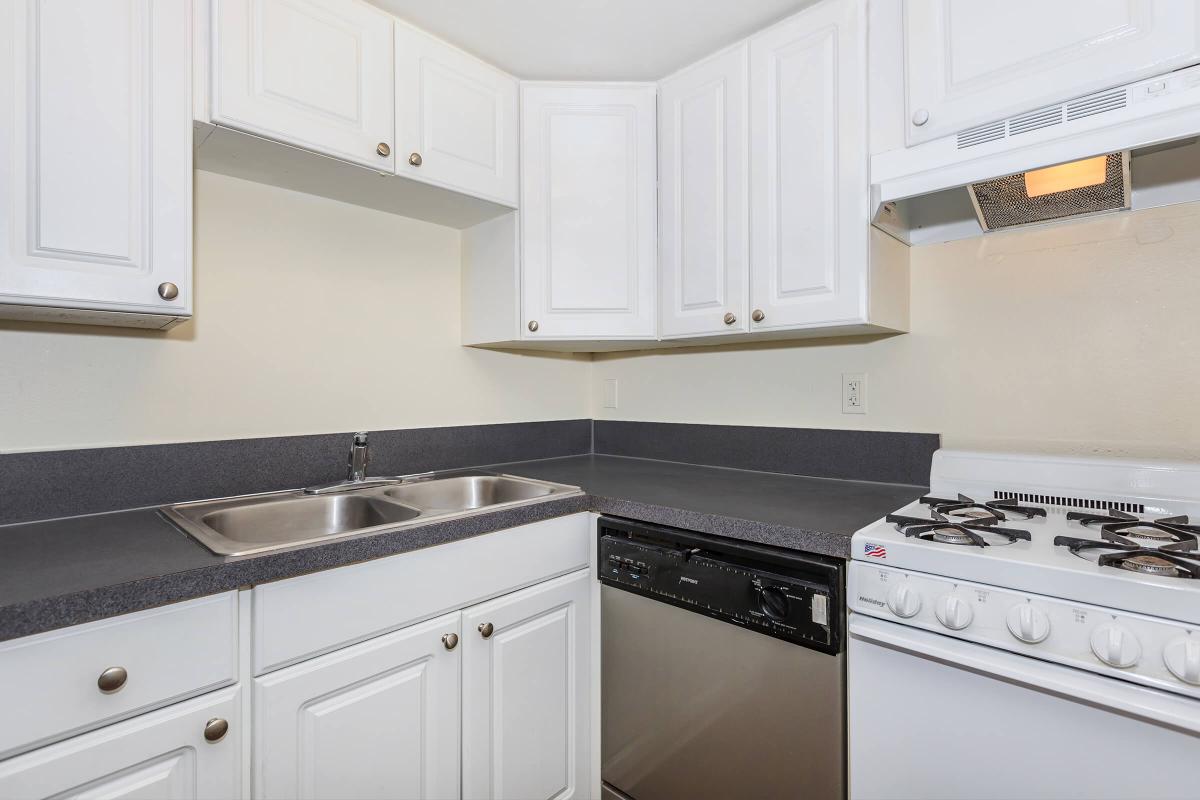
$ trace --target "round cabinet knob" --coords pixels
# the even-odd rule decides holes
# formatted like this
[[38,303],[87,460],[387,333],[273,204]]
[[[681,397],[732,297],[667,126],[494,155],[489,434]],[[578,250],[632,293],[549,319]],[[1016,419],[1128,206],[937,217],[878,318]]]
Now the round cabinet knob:
[[925,109],[922,108],[915,111],[912,116],[912,125],[919,127],[924,126],[929,121],[930,117],[929,112]]
[[408,160],[409,164],[415,167],[421,166],[423,162],[422,156],[418,152],[414,152],[410,154]]
[[901,584],[892,589],[889,593],[887,600],[888,607],[894,614],[902,618],[912,618],[920,611],[922,604],[919,593],[911,587],[905,584]]
[[377,146],[376,151],[378,155],[385,158],[391,155],[391,150],[390,145],[384,142],[380,142]]
[[736,315],[728,311],[723,318],[724,324],[728,325],[732,325],[736,323],[737,319]]
[[1112,667],[1123,669],[1134,666],[1140,658],[1141,648],[1136,638],[1130,631],[1116,624],[1103,624],[1093,631],[1090,641],[1092,651],[1099,660]]
[[216,743],[222,740],[228,732],[229,724],[226,719],[218,718],[212,718],[205,724],[204,731],[204,739],[210,743]]
[[1039,643],[1047,638],[1050,632],[1050,620],[1044,612],[1028,603],[1012,606],[1008,613],[1006,621],[1010,633],[1020,641],[1030,644]]
[[177,298],[179,294],[179,290],[177,285],[171,282],[163,282],[158,287],[158,293],[161,298],[165,300],[173,300]]
[[494,627],[492,623],[488,622],[489,623],[483,623],[478,626],[478,631],[484,639],[490,638],[494,632]]
[[441,640],[446,650],[449,651],[455,649],[459,641],[459,636],[453,632],[442,636]]
[[759,603],[762,613],[774,620],[782,620],[787,617],[789,609],[789,602],[783,587],[769,586],[763,588],[759,594]]
[[1179,680],[1189,684],[1200,686],[1200,637],[1192,636],[1179,636],[1169,641],[1163,649],[1163,661],[1168,670]]
[[527,328],[531,332],[536,332],[539,328],[539,324],[536,320],[532,320],[528,322]]
[[760,309],[756,309],[752,312],[751,317],[754,322],[762,322],[765,318],[765,313]]
[[945,595],[939,598],[935,606],[935,615],[939,622],[945,627],[952,630],[962,630],[969,626],[973,620],[973,610],[967,601],[956,595]]
[[119,666],[106,668],[100,675],[97,681],[98,688],[105,694],[111,694],[120,690],[126,683],[128,676],[127,670]]

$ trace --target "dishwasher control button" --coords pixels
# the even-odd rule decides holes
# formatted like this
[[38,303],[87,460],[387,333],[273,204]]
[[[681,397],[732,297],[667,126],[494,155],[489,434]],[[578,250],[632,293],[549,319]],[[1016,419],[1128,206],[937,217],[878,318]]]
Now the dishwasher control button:
[[782,620],[788,616],[789,602],[783,587],[773,586],[767,586],[760,590],[759,601],[761,611],[771,619]]
[[969,626],[973,620],[973,611],[969,603],[959,596],[950,594],[940,597],[935,606],[935,615],[939,622],[945,627],[952,630],[962,630]]
[[1039,643],[1047,638],[1050,632],[1050,620],[1044,612],[1028,603],[1023,603],[1014,606],[1009,610],[1006,620],[1008,629],[1013,636],[1023,642],[1030,644]]
[[1163,651],[1163,658],[1166,668],[1179,680],[1189,684],[1200,686],[1200,637],[1194,636],[1178,636],[1167,643]]
[[1135,636],[1124,627],[1114,624],[1104,624],[1094,630],[1090,639],[1091,648],[1096,657],[1104,663],[1115,668],[1124,669],[1134,666],[1141,657],[1141,647]]
[[890,591],[887,600],[888,607],[894,614],[902,618],[910,618],[915,616],[921,609],[922,604],[920,596],[916,590],[904,583],[902,583]]

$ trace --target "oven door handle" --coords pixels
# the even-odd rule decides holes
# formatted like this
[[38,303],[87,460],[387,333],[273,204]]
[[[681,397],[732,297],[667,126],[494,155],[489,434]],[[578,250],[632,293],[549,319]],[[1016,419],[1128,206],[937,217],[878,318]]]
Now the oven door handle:
[[[1194,699],[1069,667],[869,617],[859,613],[851,613],[849,624],[850,639],[877,644],[950,666],[968,670],[1097,707],[1115,711],[1200,736],[1200,700]],[[855,664],[852,650],[847,659],[847,669],[853,671]]]

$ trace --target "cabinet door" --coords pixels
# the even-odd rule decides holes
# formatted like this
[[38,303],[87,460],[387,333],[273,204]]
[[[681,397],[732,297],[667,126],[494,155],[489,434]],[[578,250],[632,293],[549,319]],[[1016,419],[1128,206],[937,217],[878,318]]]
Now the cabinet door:
[[913,144],[1099,90],[1200,62],[1200,4],[1187,0],[1009,0],[905,0],[905,41],[907,88],[907,142]]
[[[235,687],[214,693],[52,745],[0,763],[0,796],[9,800],[52,797],[85,800],[195,800],[202,797],[223,800],[241,797],[241,732],[239,689]],[[228,730],[218,741],[208,741],[204,733],[210,721],[226,721]]]
[[748,154],[747,45],[743,43],[659,83],[659,139],[660,277],[661,333],[664,338],[747,331],[748,255]]
[[460,615],[455,612],[255,679],[253,692],[254,726],[254,793],[256,798],[328,798],[436,800],[459,797],[459,653],[458,640]]
[[214,69],[212,121],[388,172],[393,172],[394,108],[392,52],[392,17],[360,0],[213,0]]
[[751,330],[814,327],[861,322],[865,315],[869,223],[866,124],[866,62],[863,0],[827,0],[750,39],[751,125],[751,308],[763,312],[761,322],[751,321]]
[[590,637],[590,570],[582,570],[464,610],[463,711],[463,796],[470,799],[511,800],[563,800],[588,797],[590,789],[591,674]]
[[653,85],[526,85],[522,87],[521,218],[524,336],[531,339],[585,338],[592,339],[651,338],[655,337],[656,229],[656,91]]
[[458,191],[516,206],[518,189],[518,80],[398,20],[395,25],[396,143],[396,173],[438,184]]
[[[0,303],[184,316],[190,314],[191,200],[190,3],[147,0],[10,0],[0,4],[0,39],[6,50],[0,73]],[[174,283],[177,295],[165,290],[160,297],[159,286]]]

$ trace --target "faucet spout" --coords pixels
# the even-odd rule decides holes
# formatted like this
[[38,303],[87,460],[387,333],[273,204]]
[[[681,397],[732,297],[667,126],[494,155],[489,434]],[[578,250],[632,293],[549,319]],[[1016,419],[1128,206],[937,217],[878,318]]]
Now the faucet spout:
[[348,456],[348,463],[347,482],[360,482],[365,479],[370,459],[368,432],[356,432]]

